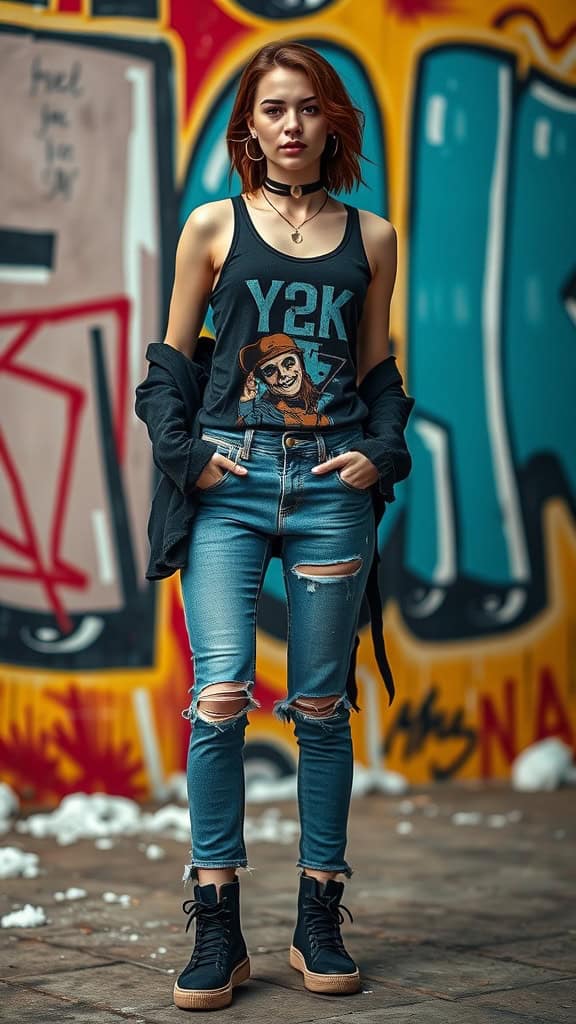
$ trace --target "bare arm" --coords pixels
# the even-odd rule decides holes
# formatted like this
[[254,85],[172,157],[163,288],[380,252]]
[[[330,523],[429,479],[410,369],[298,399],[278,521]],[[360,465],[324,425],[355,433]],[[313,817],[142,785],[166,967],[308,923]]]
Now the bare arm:
[[[395,228],[387,221],[371,213],[361,211],[362,236],[373,276],[367,292],[358,334],[357,357],[357,384],[358,388],[376,366],[382,372],[389,357],[389,333],[390,305],[397,272],[397,238]],[[393,465],[387,451],[378,454],[378,465],[370,456],[374,451],[374,446],[369,437],[349,451],[324,462],[315,467],[314,472],[321,474],[338,468],[342,479],[353,487],[366,488],[376,482],[382,473],[384,478],[381,487],[389,494],[390,488],[388,469]],[[395,395],[395,401],[409,404],[412,400],[407,399]],[[380,447],[386,448],[392,441],[384,441]],[[388,406],[393,399],[387,398]],[[370,454],[361,449],[366,448]]]
[[165,342],[191,358],[193,357],[197,338],[204,322],[214,278],[213,244],[220,228],[218,204],[204,204],[191,212],[182,230],[177,247],[174,279]]
[[397,234],[392,224],[380,217],[363,211],[361,215],[362,232],[367,255],[373,271],[373,277],[367,292],[358,334],[357,365],[357,385],[359,386],[370,370],[389,355],[389,335],[390,307],[397,271]]
[[[246,469],[218,452],[212,443],[190,436],[185,407],[178,389],[157,367],[151,367],[146,380],[137,388],[136,412],[147,425],[153,445],[156,462],[184,494],[196,487],[202,489],[219,482],[224,472],[229,471],[239,475],[247,475]],[[225,201],[205,204],[192,211],[184,226],[177,246],[175,276],[164,343],[191,359],[194,355],[197,339],[203,325],[215,276],[215,254],[222,248],[226,225]]]

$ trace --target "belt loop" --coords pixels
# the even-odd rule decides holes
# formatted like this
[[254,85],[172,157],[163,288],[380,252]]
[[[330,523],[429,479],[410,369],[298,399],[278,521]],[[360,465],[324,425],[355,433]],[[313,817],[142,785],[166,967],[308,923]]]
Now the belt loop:
[[243,443],[240,455],[241,459],[248,459],[250,454],[251,447],[254,433],[254,428],[247,428],[244,434]]
[[316,433],[317,446],[318,452],[318,459],[320,463],[326,461],[326,446],[324,436],[322,433]]

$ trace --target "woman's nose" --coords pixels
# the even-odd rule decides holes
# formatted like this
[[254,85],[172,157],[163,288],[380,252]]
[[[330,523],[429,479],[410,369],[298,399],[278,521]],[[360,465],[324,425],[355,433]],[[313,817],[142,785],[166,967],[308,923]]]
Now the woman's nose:
[[291,111],[287,110],[285,125],[285,130],[289,133],[295,133],[300,132],[301,128],[300,119],[298,113],[295,111]]

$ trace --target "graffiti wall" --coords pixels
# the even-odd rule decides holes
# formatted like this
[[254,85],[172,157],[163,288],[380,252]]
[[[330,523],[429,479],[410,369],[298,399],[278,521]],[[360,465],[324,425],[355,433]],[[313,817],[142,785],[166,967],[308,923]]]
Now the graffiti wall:
[[[515,755],[528,743],[552,734],[576,744],[576,320],[576,31],[567,2],[535,0],[524,7],[474,0],[326,0],[312,4],[281,0],[50,0],[0,4],[0,136],[3,188],[0,197],[0,774],[26,798],[48,803],[77,788],[136,796],[161,795],[169,775],[184,768],[190,727],[181,716],[193,679],[177,577],[157,586],[145,583],[146,521],[155,478],[146,430],[133,413],[133,389],[146,373],[145,347],[163,336],[178,232],[193,205],[229,196],[225,129],[240,71],[253,50],[272,39],[297,39],[317,47],[337,69],[366,117],[364,185],[350,200],[391,219],[398,231],[400,264],[392,311],[392,344],[416,405],[408,432],[415,467],[382,520],[379,537],[386,632],[398,693],[388,710],[364,619],[358,671],[362,712],[353,722],[357,761],[396,769],[415,782],[451,778],[505,778]],[[273,559],[266,577],[259,612],[256,694],[263,707],[250,715],[246,769],[276,777],[295,771],[296,754],[291,729],[272,718],[271,708],[285,688],[286,605],[280,565]]]

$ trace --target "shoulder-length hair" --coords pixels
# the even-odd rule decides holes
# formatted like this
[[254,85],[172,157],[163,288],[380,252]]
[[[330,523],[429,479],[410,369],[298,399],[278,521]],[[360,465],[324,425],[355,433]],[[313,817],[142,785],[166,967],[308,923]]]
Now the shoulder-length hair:
[[363,182],[360,164],[364,116],[361,110],[354,106],[341,79],[335,70],[316,50],[297,42],[267,44],[256,52],[243,71],[227,131],[227,145],[231,163],[229,183],[234,169],[239,173],[244,191],[253,192],[261,186],[266,176],[266,160],[255,162],[247,156],[245,146],[250,136],[246,119],[253,111],[258,82],[263,75],[278,66],[282,66],[304,72],[310,80],[322,111],[338,140],[336,152],[334,142],[329,134],[321,160],[321,180],[328,190],[349,192]]

